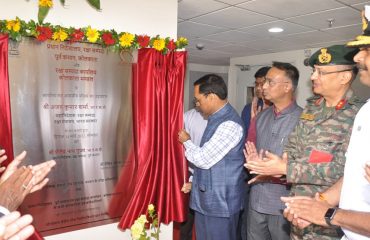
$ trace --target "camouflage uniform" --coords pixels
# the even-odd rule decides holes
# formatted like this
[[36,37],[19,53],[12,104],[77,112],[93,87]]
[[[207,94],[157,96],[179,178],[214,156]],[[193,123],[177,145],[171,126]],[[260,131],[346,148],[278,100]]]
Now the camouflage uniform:
[[[363,101],[356,97],[350,89],[341,102],[334,108],[326,108],[324,99],[319,96],[315,96],[308,99],[307,105],[303,111],[299,122],[295,129],[290,136],[287,144],[284,149],[288,154],[287,178],[288,182],[292,183],[291,194],[301,196],[313,196],[317,192],[322,192],[332,185],[343,176],[345,163],[345,155],[349,142],[352,127],[355,115],[363,104]],[[302,230],[293,226],[291,234],[291,239],[339,239],[342,234],[339,228],[328,228],[312,225]],[[321,163],[322,158],[318,158],[316,163],[310,163],[309,160],[313,149],[329,156],[328,153],[332,155],[331,161]]]

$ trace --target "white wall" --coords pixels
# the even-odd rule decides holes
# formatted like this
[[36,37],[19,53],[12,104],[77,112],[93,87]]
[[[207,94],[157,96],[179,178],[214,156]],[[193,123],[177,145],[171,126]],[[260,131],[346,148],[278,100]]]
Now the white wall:
[[[177,1],[171,0],[137,0],[133,1],[123,0],[101,0],[101,11],[97,11],[88,4],[87,0],[66,0],[66,6],[64,7],[61,5],[59,0],[54,0],[54,6],[49,12],[44,22],[49,22],[56,25],[79,27],[84,27],[89,26],[100,29],[114,29],[119,32],[128,32],[138,34],[147,34],[150,36],[155,36],[158,34],[164,37],[176,38],[177,34]],[[16,1],[3,1],[0,10],[0,19],[13,19],[17,16],[24,20],[33,20],[37,21],[38,5],[38,0],[18,0]]]
[[[97,11],[88,5],[87,0],[66,0],[66,7],[62,7],[59,0],[54,0],[54,6],[49,12],[44,22],[49,22],[56,25],[58,24],[67,27],[83,27],[90,26],[99,29],[114,29],[118,32],[128,32],[138,34],[146,34],[150,36],[155,36],[158,34],[164,37],[177,38],[177,1],[173,0],[137,0],[133,1],[123,0],[101,0],[101,11]],[[121,232],[116,228],[117,224],[109,224],[101,226],[57,235],[47,237],[46,240],[76,240],[87,239],[91,240],[100,239],[118,240],[126,239],[130,239],[129,231]],[[0,9],[0,19],[13,19],[17,16],[23,20],[27,21],[31,19],[37,21],[38,4],[37,0],[28,1],[24,0],[18,1],[4,1]],[[163,236],[161,239],[172,239],[172,223],[168,226],[162,225],[161,229]]]
[[[297,50],[293,51],[290,51],[268,54],[252,56],[233,58],[230,60],[229,79],[229,101],[240,113],[246,102],[245,90],[246,86],[254,86],[254,74],[259,67],[266,65],[271,65],[272,61],[289,62],[298,68],[300,75],[297,93],[297,101],[300,106],[304,106],[307,98],[312,95],[311,90],[311,82],[310,78],[311,72],[311,67],[304,66],[303,62],[305,58],[304,50]],[[239,67],[235,66],[236,64],[249,65],[251,66],[251,70],[242,72]],[[311,49],[313,54],[317,49]]]
[[[187,66],[184,89],[184,110],[186,111],[193,107],[188,103],[193,99],[189,99],[194,95],[190,92],[189,86],[191,81],[190,76],[190,72],[200,72],[206,74],[210,73],[221,74],[228,74],[229,68],[229,66],[222,66],[206,65],[190,63]],[[228,81],[228,78],[223,80]]]

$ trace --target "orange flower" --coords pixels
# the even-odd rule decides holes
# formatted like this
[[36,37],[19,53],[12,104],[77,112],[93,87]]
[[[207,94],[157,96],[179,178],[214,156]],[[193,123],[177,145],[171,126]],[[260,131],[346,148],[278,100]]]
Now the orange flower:
[[6,28],[10,31],[19,32],[21,27],[21,25],[19,19],[15,20],[7,20],[6,23]]
[[68,34],[64,31],[61,29],[59,29],[59,31],[54,32],[53,36],[53,40],[62,41],[62,42],[66,40],[68,38]]

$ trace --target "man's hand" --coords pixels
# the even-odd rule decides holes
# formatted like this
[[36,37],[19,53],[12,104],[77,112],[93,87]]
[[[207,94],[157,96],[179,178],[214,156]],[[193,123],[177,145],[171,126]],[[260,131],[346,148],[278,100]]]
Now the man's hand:
[[[37,165],[32,166],[28,166],[32,169],[33,177],[31,184],[31,193],[32,193],[41,189],[48,183],[49,179],[44,177],[48,176],[47,175],[56,164],[57,163],[53,160],[49,160],[49,161],[41,163]],[[23,151],[23,152],[14,158],[14,159],[8,166],[3,174],[0,179],[0,185],[5,181],[17,170],[19,165],[23,162],[26,156],[26,151]]]
[[262,161],[263,155],[263,149],[261,149],[259,153],[258,153],[256,148],[253,142],[249,142],[249,140],[245,145],[245,149],[243,149],[244,154],[246,162]]
[[190,139],[190,135],[183,129],[179,131],[178,134],[178,140],[182,143],[183,143]]
[[365,165],[365,177],[370,184],[370,162],[367,162]]
[[[0,151],[0,164],[7,159],[7,156],[5,155],[5,151],[6,150],[2,149]],[[6,168],[4,167],[0,167],[0,173],[4,172]]]
[[263,106],[258,106],[258,99],[257,97],[253,97],[253,99],[251,105],[251,109],[250,116],[251,114],[251,119],[255,117],[263,110],[262,107]]
[[13,212],[9,214],[0,218],[0,240],[25,240],[29,238],[34,232],[34,228],[31,224],[33,220],[32,216],[30,215],[25,215],[21,217],[20,213],[18,212]]
[[8,164],[5,171],[2,175],[0,179],[0,184],[4,182],[6,180],[17,170],[20,163],[25,159],[26,155],[26,151],[23,151],[22,153],[16,156],[12,162]]
[[288,158],[286,153],[284,153],[282,158],[274,154],[270,153],[266,150],[265,155],[265,156],[262,161],[248,161],[244,166],[249,169],[251,174],[268,175],[277,177],[281,175],[286,175],[286,170]]
[[294,218],[298,224],[297,219],[301,219],[315,224],[323,226],[327,226],[326,222],[324,217],[326,212],[331,206],[325,201],[319,200],[318,192],[315,198],[306,197],[302,196],[290,197],[281,197],[281,200],[285,203],[287,207],[284,211],[284,216],[290,221],[294,221]]
[[25,197],[29,194],[32,188],[32,179],[33,177],[31,168],[27,167],[21,167],[14,172],[11,176],[0,185],[0,205],[6,208],[10,211],[16,210],[23,201]]
[[264,182],[275,182],[280,181],[280,176],[282,175],[274,176],[262,175],[258,175],[256,176],[250,180],[249,179],[248,184],[254,184]]
[[181,190],[181,191],[185,193],[189,193],[191,190],[192,186],[192,182],[187,182],[186,184],[185,182]]
[[32,170],[33,175],[31,193],[32,193],[41,189],[48,183],[49,179],[47,178],[46,177],[54,166],[56,165],[56,162],[54,160],[50,160],[46,162],[44,162],[34,166],[30,166],[30,167]]

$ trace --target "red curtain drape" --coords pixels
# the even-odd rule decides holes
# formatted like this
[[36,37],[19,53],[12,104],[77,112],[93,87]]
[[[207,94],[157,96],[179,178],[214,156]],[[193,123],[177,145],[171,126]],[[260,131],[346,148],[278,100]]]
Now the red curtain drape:
[[178,130],[183,128],[183,96],[186,61],[186,52],[172,52],[165,55],[153,49],[139,49],[138,54],[138,63],[133,66],[132,98],[133,110],[133,141],[131,154],[122,171],[118,186],[123,188],[119,191],[124,193],[124,197],[119,206],[123,212],[119,227],[123,229],[130,228],[136,218],[146,212],[148,204],[154,204],[158,213],[159,221],[166,224],[175,221],[182,222],[185,218],[186,208],[185,195],[180,190],[184,181],[187,166],[184,163],[184,155],[182,146],[177,139]]
[[7,153],[8,158],[5,163],[6,166],[14,157],[13,156],[12,129],[11,123],[10,100],[9,86],[8,73],[8,35],[0,35],[0,85],[0,107],[1,111],[0,118],[0,147],[6,150],[6,155]]
[[[0,119],[0,147],[6,150],[7,160],[5,161],[5,165],[9,164],[14,158],[13,147],[11,117],[10,94],[9,87],[8,64],[8,35],[0,35],[0,112],[1,110]],[[43,238],[37,231],[27,240],[42,240]]]

